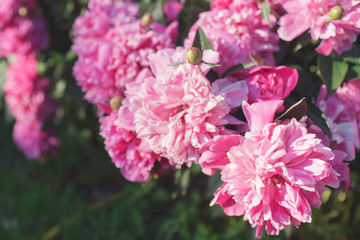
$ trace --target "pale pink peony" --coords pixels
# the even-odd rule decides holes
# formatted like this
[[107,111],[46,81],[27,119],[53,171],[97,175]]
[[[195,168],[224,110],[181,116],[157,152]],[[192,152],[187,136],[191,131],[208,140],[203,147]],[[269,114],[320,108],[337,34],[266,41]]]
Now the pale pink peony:
[[[199,148],[207,141],[211,139],[215,136],[227,132],[224,127],[225,124],[237,124],[239,121],[228,115],[231,108],[240,106],[241,102],[246,99],[247,91],[246,85],[244,81],[223,83],[215,84],[213,89],[198,67],[187,63],[179,66],[169,66],[172,62],[171,55],[175,57],[176,53],[166,50],[151,56],[151,68],[156,76],[147,78],[136,96],[131,99],[131,109],[135,114],[135,118],[136,130],[138,137],[147,141],[154,152],[169,159],[171,165],[176,166],[193,162],[197,162],[200,155]],[[208,67],[204,65],[203,72]],[[226,78],[219,81],[228,81]],[[216,63],[210,60],[209,62]]]
[[149,67],[148,55],[166,47],[173,47],[172,40],[176,24],[172,25],[167,28],[157,23],[153,23],[148,27],[143,26],[137,17],[138,13],[138,5],[134,3],[126,1],[104,1],[94,0],[89,3],[90,10],[76,20],[74,27],[75,31],[75,36],[73,50],[79,55],[79,59],[74,66],[73,73],[78,83],[82,88],[85,93],[85,99],[96,104],[103,104],[111,99],[112,97],[122,95],[126,84],[134,80],[139,72],[143,69]]
[[137,138],[133,121],[133,114],[125,104],[117,111],[113,111],[110,115],[100,118],[100,134],[105,138],[105,148],[117,168],[120,168],[122,174],[127,180],[135,182],[143,182],[148,179],[155,163],[160,158],[150,148],[146,141]]
[[282,100],[286,98],[295,87],[297,83],[298,79],[298,75],[297,70],[284,66],[273,67],[267,66],[259,66],[252,69],[249,73],[245,79],[248,85],[249,91],[248,99],[249,103],[267,100]]
[[[323,140],[324,144],[332,149],[345,154],[343,158],[347,161],[355,160],[356,151],[360,150],[360,94],[360,78],[343,84],[332,96],[327,97],[326,87],[323,84],[317,99],[316,104],[326,117],[331,133],[331,139],[326,135],[325,135],[321,129],[310,121],[309,120],[310,130]],[[337,172],[341,174],[340,179],[341,184],[347,189],[351,186],[350,181],[350,173],[347,162],[339,161],[332,166]]]
[[360,135],[358,125],[360,122],[360,117],[356,114],[360,114],[360,101],[356,102],[359,98],[360,88],[351,89],[353,85],[350,81],[349,88],[345,82],[344,86],[339,88],[337,92],[334,95],[327,97],[326,89],[325,85],[322,86],[316,104],[325,115],[330,128],[332,137],[329,144],[332,149],[340,150],[347,153],[346,161],[355,159],[355,148],[359,150],[360,148]]
[[42,14],[37,12],[33,11],[24,16],[17,15],[7,24],[0,29],[0,56],[6,57],[12,54],[21,55],[28,55],[36,56],[40,50],[46,49],[48,46],[48,39],[47,28],[45,20]]
[[[244,101],[243,108],[251,130],[243,136],[238,136],[237,141],[228,141],[233,137],[227,136],[222,144],[220,138],[212,140],[213,146],[210,145],[200,159],[200,164],[213,171],[217,168],[221,170],[221,178],[224,183],[216,192],[212,204],[218,203],[224,210],[226,214],[239,216],[244,214],[244,220],[248,220],[253,227],[257,227],[256,232],[256,237],[261,238],[264,226],[269,235],[278,235],[280,231],[292,224],[297,227],[303,222],[311,222],[312,207],[320,207],[322,201],[321,196],[325,186],[338,187],[338,173],[332,169],[331,162],[341,158],[341,154],[337,155],[322,144],[320,139],[316,138],[314,134],[309,134],[303,124],[294,119],[282,121],[273,122],[274,114],[282,104],[282,100],[270,100],[249,105]],[[229,149],[225,158],[222,149]],[[217,155],[215,151],[220,145],[221,149]],[[227,160],[227,165],[223,162]]]
[[[189,35],[185,43],[185,47],[191,46],[196,32],[199,26],[204,30],[215,51],[218,51],[220,55],[220,67],[213,68],[217,73],[221,74],[229,68],[237,64],[251,61],[249,54],[261,57],[274,64],[273,52],[279,50],[278,43],[278,37],[276,33],[271,31],[271,26],[269,26],[261,16],[261,11],[255,2],[249,4],[237,4],[229,9],[213,9],[210,11],[204,12],[199,15],[199,20],[194,24],[190,30]],[[276,18],[271,15],[270,20],[274,25]]]
[[13,137],[14,141],[18,147],[25,155],[29,159],[40,159],[44,157],[49,155],[53,157],[57,155],[56,147],[58,146],[60,142],[57,138],[53,136],[52,132],[43,129],[43,123],[39,121],[30,121],[22,120],[15,123],[13,131]]
[[[352,43],[356,41],[357,36],[360,32],[360,2],[355,0],[282,0],[283,6],[287,13],[280,20],[280,27],[278,31],[280,38],[286,41],[291,41],[309,29],[310,29],[311,37],[315,40],[322,40],[316,50],[321,54],[328,55],[334,50],[339,54],[351,48]],[[337,20],[331,20],[329,15],[330,9],[337,4],[340,4],[344,11],[344,16]]]

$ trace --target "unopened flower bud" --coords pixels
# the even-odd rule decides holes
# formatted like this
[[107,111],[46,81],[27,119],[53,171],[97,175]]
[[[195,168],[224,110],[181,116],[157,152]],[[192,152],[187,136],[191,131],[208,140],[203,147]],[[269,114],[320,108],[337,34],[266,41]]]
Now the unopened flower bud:
[[329,13],[329,15],[332,20],[337,20],[341,19],[344,15],[344,9],[339,5],[334,5],[336,6],[332,7]]
[[146,27],[150,26],[153,22],[154,20],[151,14],[147,13],[143,15],[141,19],[141,24]]
[[185,56],[187,61],[191,64],[193,65],[197,65],[201,63],[202,59],[202,51],[199,49],[195,47],[190,47],[186,52]]
[[110,107],[114,110],[118,110],[121,106],[122,102],[122,97],[118,96],[114,96],[116,97],[111,98],[110,102],[108,103],[110,103]]
[[23,6],[19,8],[18,13],[19,15],[23,17],[27,15],[28,11],[26,7],[24,6]]

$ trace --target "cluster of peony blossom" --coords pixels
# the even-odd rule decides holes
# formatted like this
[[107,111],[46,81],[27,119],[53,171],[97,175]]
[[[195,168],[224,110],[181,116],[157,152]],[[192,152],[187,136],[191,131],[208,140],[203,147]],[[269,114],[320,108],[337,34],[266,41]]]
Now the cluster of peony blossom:
[[[274,118],[285,110],[284,101],[297,85],[298,71],[287,66],[275,66],[274,52],[279,50],[279,38],[289,42],[309,29],[313,39],[322,41],[316,51],[327,56],[334,51],[339,54],[349,49],[360,31],[360,2],[352,0],[266,0],[271,9],[267,22],[262,15],[261,1],[245,0],[212,1],[211,10],[200,14],[183,45],[175,47],[177,32],[177,16],[183,4],[175,0],[165,1],[164,12],[168,21],[168,27],[157,23],[147,14],[140,16],[138,4],[131,1],[90,0],[88,11],[75,21],[75,37],[73,50],[80,56],[72,72],[85,93],[85,99],[99,106],[100,134],[105,138],[105,147],[114,163],[129,181],[145,181],[160,168],[170,168],[177,169],[184,165],[200,164],[204,173],[210,175],[219,170],[223,184],[216,192],[211,204],[219,204],[228,215],[243,216],[256,230],[256,237],[261,237],[265,226],[267,234],[276,235],[291,224],[297,227],[303,222],[311,222],[312,207],[320,207],[322,200],[321,195],[327,186],[335,188],[341,186],[347,189],[351,186],[348,163],[355,158],[355,152],[360,150],[360,79],[345,83],[331,96],[326,96],[326,88],[322,87],[318,97],[314,102],[325,115],[331,130],[331,138],[306,116],[299,119]],[[212,48],[195,48],[193,44],[199,36],[200,29],[205,34]],[[236,71],[228,71],[235,65],[250,62],[256,58],[258,66]]]
[[18,147],[22,150],[28,159],[39,159],[47,155],[56,155],[56,147],[59,143],[58,139],[54,137],[51,131],[44,128],[45,122],[49,119],[53,119],[58,105],[55,100],[48,95],[50,88],[50,81],[46,78],[42,77],[37,74],[38,63],[36,58],[39,52],[48,47],[48,38],[45,19],[38,9],[38,4],[36,0],[3,0],[0,5],[0,57],[7,57],[10,62],[6,72],[6,79],[3,88],[6,104],[11,111],[16,121],[13,132],[13,138]]

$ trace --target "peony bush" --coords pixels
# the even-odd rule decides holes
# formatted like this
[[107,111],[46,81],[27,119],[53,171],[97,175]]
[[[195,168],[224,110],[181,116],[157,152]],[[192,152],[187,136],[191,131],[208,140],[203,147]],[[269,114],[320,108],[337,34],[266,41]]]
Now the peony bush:
[[[261,238],[264,234],[275,235],[292,225],[297,228],[312,221],[313,208],[321,208],[324,193],[333,190],[348,192],[354,186],[351,175],[351,165],[360,150],[360,1],[354,0],[249,0],[213,1],[201,7],[190,1],[158,1],[149,7],[144,1],[90,0],[86,9],[74,22],[72,51],[78,56],[71,71],[86,101],[96,106],[99,131],[109,156],[126,180],[133,182],[148,182],[152,179],[183,172],[188,168],[198,167],[204,175],[216,177],[217,188],[209,205],[219,205],[227,216],[241,216],[254,228],[255,238]],[[13,134],[14,141],[29,159],[39,159],[49,154],[56,157],[56,148],[60,143],[51,130],[45,129],[45,122],[57,119],[56,111],[58,104],[49,94],[51,81],[37,72],[39,53],[49,46],[45,20],[36,1],[5,0],[6,4],[0,7],[0,56],[7,58],[8,64],[3,90],[6,103],[16,121]]]

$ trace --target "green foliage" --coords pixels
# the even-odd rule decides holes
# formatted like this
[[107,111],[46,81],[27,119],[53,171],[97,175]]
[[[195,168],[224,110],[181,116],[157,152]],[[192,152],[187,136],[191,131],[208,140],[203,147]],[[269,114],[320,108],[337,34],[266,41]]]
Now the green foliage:
[[270,17],[270,13],[271,9],[269,4],[267,3],[269,2],[263,1],[262,4],[261,11],[263,19],[271,26]]
[[349,65],[343,60],[338,59],[332,56],[326,56],[320,55],[318,59],[318,65],[320,72],[322,78],[327,88],[327,91],[329,96],[333,94],[336,90],[339,86],[340,87],[343,81],[344,80],[349,67]]
[[211,44],[202,28],[200,27],[199,26],[196,32],[194,40],[192,46],[193,47],[200,49],[203,51],[206,50],[211,50],[213,49]]

